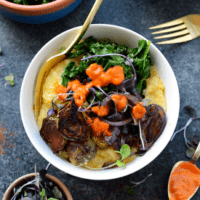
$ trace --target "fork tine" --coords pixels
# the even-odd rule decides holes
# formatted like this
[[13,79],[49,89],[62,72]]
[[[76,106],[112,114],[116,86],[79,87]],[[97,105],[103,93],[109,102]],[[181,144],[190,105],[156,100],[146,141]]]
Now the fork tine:
[[170,44],[177,43],[186,42],[193,39],[191,35],[190,34],[185,36],[184,36],[170,40],[159,42],[156,44]]
[[158,34],[170,32],[176,31],[186,28],[186,25],[184,24],[182,25],[181,25],[171,28],[159,31],[153,32],[150,34]]
[[185,30],[176,32],[176,33],[169,34],[160,36],[154,37],[154,39],[158,39],[167,38],[179,36],[184,35],[190,32],[189,31],[188,29]]
[[181,18],[168,22],[155,26],[148,28],[151,29],[163,28],[166,27],[173,26],[183,23],[183,22],[182,18]]

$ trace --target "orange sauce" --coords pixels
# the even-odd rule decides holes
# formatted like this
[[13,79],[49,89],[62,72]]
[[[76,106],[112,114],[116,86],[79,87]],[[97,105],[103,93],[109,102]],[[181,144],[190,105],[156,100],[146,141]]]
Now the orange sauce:
[[[125,78],[124,76],[123,67],[119,66],[109,68],[105,73],[102,66],[95,63],[93,64],[92,64],[86,69],[86,73],[88,76],[88,77],[92,79],[92,82],[85,84],[87,85],[83,85],[77,80],[71,81],[68,83],[68,87],[66,88],[66,92],[70,90],[71,90],[74,92],[73,96],[76,104],[78,108],[79,107],[83,105],[83,104],[86,100],[86,96],[88,95],[89,91],[90,88],[94,86],[100,87],[104,87],[109,85],[110,84],[118,85],[122,83],[122,82]],[[55,90],[56,94],[60,94],[56,92],[60,91],[57,89],[58,85]]]
[[[68,89],[65,87],[61,85],[57,85],[54,91],[55,91],[56,94],[67,93]],[[66,95],[59,95],[59,97],[62,101],[63,100],[68,96]]]
[[193,164],[189,162],[181,162],[172,172],[169,181],[169,186],[170,200],[186,200],[193,195],[193,194],[200,185],[200,170]]
[[109,124],[100,120],[99,118],[94,118],[92,121],[92,119],[88,117],[87,122],[90,126],[91,124],[92,131],[93,129],[94,136],[99,136],[103,135],[106,136],[110,136],[112,135],[110,131],[108,130],[109,128]]
[[141,101],[140,103],[137,104],[133,107],[132,112],[133,116],[137,119],[141,119],[145,114],[146,113],[146,109],[143,105]]
[[111,99],[115,102],[117,110],[118,111],[123,111],[125,108],[127,104],[127,99],[125,95],[124,95],[115,94],[111,96]]
[[108,115],[109,111],[109,106],[100,106],[100,109],[99,106],[94,106],[94,108],[93,106],[91,110],[95,113],[100,116],[104,116]]

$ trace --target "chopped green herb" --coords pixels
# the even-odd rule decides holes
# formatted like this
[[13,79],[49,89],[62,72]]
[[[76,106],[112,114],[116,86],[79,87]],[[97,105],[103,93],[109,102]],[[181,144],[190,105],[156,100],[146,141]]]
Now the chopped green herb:
[[130,155],[130,146],[128,144],[124,144],[121,148],[120,151],[114,151],[116,152],[122,155],[120,156],[122,157],[121,160],[117,160],[116,164],[120,167],[122,166],[126,167],[126,166],[122,161],[127,157]]
[[4,85],[11,84],[9,85],[14,86],[15,85],[14,80],[14,76],[11,72],[10,75],[5,77],[5,80],[8,82]]
[[125,186],[124,188],[124,192],[130,195],[134,195],[135,193],[132,187],[130,186]]
[[[151,42],[144,40],[139,40],[138,44],[138,48],[129,48],[125,45],[119,45],[115,43],[112,43],[108,40],[102,40],[98,41],[92,37],[89,37],[81,43],[76,45],[74,48],[76,51],[68,54],[68,58],[74,58],[84,54],[83,58],[93,55],[102,55],[112,53],[117,53],[122,54],[130,58],[133,62],[137,75],[137,82],[138,84],[137,89],[140,94],[142,94],[142,92],[146,87],[146,81],[145,79],[149,78],[150,74],[151,66],[151,59],[149,54],[149,50]],[[87,77],[85,71],[89,66],[90,64],[95,63],[101,64],[104,68],[104,72],[108,69],[113,66],[119,65],[123,67],[124,71],[125,79],[129,79],[133,77],[133,71],[131,66],[127,65],[125,58],[120,56],[112,55],[114,56],[101,57],[97,57],[91,58],[87,60],[81,61],[79,66],[76,66],[75,62],[71,62],[66,66],[64,71],[62,75],[62,85],[67,87],[67,83],[74,77],[78,75],[83,78]]]
[[41,199],[43,200],[43,199],[45,195],[45,189],[43,187],[42,192],[40,192]]
[[65,47],[61,47],[61,49],[59,51],[60,53],[64,51],[66,48]]

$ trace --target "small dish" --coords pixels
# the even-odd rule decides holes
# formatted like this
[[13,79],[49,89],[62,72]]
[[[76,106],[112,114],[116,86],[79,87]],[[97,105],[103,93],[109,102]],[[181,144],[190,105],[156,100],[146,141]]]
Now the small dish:
[[[32,174],[28,174],[21,177],[14,181],[7,189],[3,197],[3,200],[10,200],[13,196],[14,195],[13,190],[16,186],[22,185],[26,183],[28,179],[35,176],[35,173],[30,173]],[[51,175],[47,174],[46,173],[46,178],[55,183],[59,188],[65,196],[67,200],[73,200],[72,196],[71,195],[71,194],[66,186],[57,178]]]
[[76,8],[82,1],[83,0],[57,0],[46,4],[34,5],[22,5],[10,2],[6,0],[1,0],[0,3],[0,14],[5,15],[3,16],[7,17],[12,20],[24,23],[33,24],[40,24],[49,22],[54,21],[63,17],[68,14]]

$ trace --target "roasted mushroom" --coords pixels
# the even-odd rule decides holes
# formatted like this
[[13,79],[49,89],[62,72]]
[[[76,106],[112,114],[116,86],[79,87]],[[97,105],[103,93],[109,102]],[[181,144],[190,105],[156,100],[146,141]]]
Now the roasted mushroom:
[[87,137],[87,133],[90,132],[90,127],[87,125],[83,116],[82,113],[78,112],[77,113],[77,108],[73,100],[62,109],[60,111],[58,114],[59,119],[58,124],[59,131],[60,131],[64,138],[69,139],[67,140],[81,141],[85,140]]
[[155,142],[161,134],[162,133],[164,128],[166,124],[166,115],[162,107],[158,105],[154,104],[152,104],[147,107],[147,111],[144,117],[144,119],[142,119],[141,124],[142,129],[143,129],[146,136],[147,142]]
[[103,136],[98,136],[98,137],[93,135],[92,138],[92,139],[95,143],[100,149],[104,149],[108,147],[109,146],[108,142],[107,144]]
[[88,141],[81,143],[83,142],[80,142],[70,141],[67,146],[67,150],[69,157],[70,162],[74,165],[78,165],[83,164],[91,160],[96,156],[97,150],[95,146],[95,144],[92,140],[88,140]]
[[40,134],[45,141],[49,144],[53,152],[56,153],[62,150],[63,150],[64,147],[67,141],[67,140],[63,138],[59,130],[58,131],[58,126],[56,121],[48,118],[45,118],[43,121],[42,127],[40,131]]
[[[156,141],[163,131],[165,127],[166,123],[166,115],[162,107],[158,105],[154,104],[152,104],[147,107],[147,111],[144,117],[142,118],[141,123],[141,127],[145,146],[145,152],[150,149],[154,142]],[[140,153],[144,151],[142,148],[142,147],[141,143],[138,147]]]

